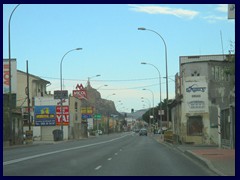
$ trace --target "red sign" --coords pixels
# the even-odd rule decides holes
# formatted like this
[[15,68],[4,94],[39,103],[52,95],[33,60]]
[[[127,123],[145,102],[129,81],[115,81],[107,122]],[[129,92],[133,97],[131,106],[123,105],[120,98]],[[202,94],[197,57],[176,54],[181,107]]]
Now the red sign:
[[73,90],[73,96],[79,99],[87,99],[87,93],[85,89],[84,89],[82,84],[78,85],[80,84],[77,84],[76,89],[77,90]]
[[63,106],[63,112],[61,115],[61,106],[56,106],[56,125],[61,125],[61,121],[62,123],[61,118],[62,120],[61,116],[63,113],[63,125],[69,125],[69,106]]

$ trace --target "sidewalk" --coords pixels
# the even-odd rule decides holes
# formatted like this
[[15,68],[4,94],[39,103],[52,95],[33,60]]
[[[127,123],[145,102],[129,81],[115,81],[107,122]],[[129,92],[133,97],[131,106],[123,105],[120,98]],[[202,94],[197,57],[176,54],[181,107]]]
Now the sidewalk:
[[223,149],[216,147],[218,146],[204,145],[183,145],[173,144],[165,142],[163,138],[161,140],[160,135],[152,135],[153,139],[154,137],[158,142],[163,144],[171,148],[174,148],[182,152],[193,159],[194,159],[206,166],[217,174],[221,176],[235,176],[235,149]]

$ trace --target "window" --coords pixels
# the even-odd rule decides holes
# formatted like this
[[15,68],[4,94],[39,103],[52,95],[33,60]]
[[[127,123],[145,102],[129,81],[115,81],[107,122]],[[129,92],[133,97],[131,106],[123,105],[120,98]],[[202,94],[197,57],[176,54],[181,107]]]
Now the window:
[[77,111],[78,107],[77,109],[78,104],[79,103],[75,102],[75,109],[76,113]]
[[187,123],[187,134],[190,136],[201,136],[202,134],[203,126],[202,117],[200,116],[190,116]]

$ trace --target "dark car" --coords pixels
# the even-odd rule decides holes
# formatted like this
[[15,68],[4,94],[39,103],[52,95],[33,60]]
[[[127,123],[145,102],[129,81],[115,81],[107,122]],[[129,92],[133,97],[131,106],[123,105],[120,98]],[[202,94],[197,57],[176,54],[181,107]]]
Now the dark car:
[[147,136],[147,129],[143,129],[145,128],[141,129],[140,128],[139,135],[140,136],[144,135]]

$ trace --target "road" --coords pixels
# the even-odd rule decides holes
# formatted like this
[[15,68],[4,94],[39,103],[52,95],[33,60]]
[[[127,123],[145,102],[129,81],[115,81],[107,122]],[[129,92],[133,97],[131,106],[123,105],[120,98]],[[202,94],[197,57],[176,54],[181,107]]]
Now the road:
[[216,175],[204,167],[185,156],[181,153],[157,142],[155,139],[150,136],[138,136],[138,134],[130,132],[131,133],[126,133],[105,135],[94,138],[89,138],[84,140],[63,142],[55,144],[33,145],[14,148],[5,148],[3,154],[3,175],[6,176],[214,176]]

